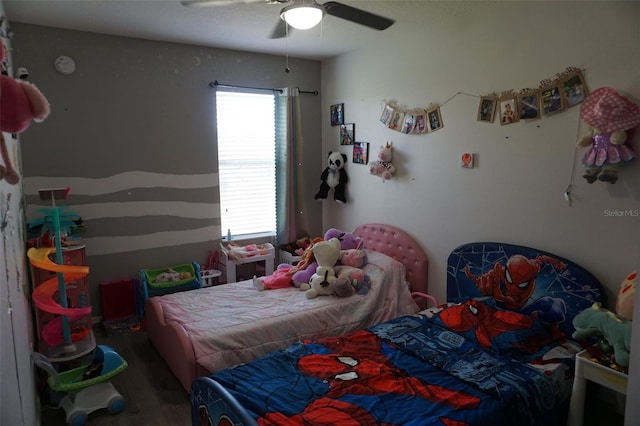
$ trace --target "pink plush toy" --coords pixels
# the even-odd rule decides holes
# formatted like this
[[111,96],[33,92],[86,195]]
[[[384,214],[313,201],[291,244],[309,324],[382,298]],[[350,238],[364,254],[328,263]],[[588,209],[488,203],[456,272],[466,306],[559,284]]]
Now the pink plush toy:
[[341,250],[340,257],[337,264],[339,264],[356,268],[362,268],[367,262],[367,256],[365,251],[360,249],[349,249],[347,250]]
[[586,171],[583,177],[589,184],[598,180],[614,184],[617,180],[620,167],[634,159],[636,155],[628,143],[628,132],[640,124],[640,106],[618,93],[614,88],[602,87],[591,93],[584,101],[581,106],[581,119],[590,126],[590,135],[578,139],[578,145],[582,147],[589,147],[583,158]]
[[293,266],[289,264],[280,264],[272,274],[267,276],[258,278],[254,275],[253,280],[253,284],[256,289],[260,291],[268,289],[276,289],[287,288],[292,285],[292,270]]
[[[22,80],[17,80],[5,75],[0,75],[0,128],[1,132],[20,133],[26,130],[32,121],[41,122],[49,115],[49,103],[42,93],[32,84]],[[6,145],[5,137],[0,133],[0,153],[5,165],[0,165],[0,178],[13,185],[19,182],[19,174],[12,164]],[[3,46],[0,42],[0,62],[4,61],[5,55]]]
[[386,146],[380,146],[377,159],[369,163],[368,168],[370,174],[374,175],[381,176],[383,181],[390,180],[392,176],[396,170],[395,166],[391,163],[393,155],[393,147],[392,143],[387,142]]

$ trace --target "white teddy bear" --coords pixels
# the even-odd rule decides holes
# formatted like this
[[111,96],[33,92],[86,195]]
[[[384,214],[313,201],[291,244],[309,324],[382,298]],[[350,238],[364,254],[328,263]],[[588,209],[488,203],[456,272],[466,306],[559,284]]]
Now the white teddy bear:
[[305,296],[310,299],[320,295],[329,295],[333,294],[333,283],[336,279],[334,267],[340,256],[341,248],[340,239],[333,238],[328,241],[322,241],[315,244],[312,249],[318,266],[315,273],[310,279],[309,284],[303,283],[300,287],[301,290],[306,291]]

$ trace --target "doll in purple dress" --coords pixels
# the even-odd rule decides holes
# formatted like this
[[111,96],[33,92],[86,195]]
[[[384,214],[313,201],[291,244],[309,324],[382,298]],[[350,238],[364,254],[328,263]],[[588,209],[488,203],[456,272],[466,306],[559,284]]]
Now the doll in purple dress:
[[604,87],[593,92],[586,98],[581,107],[581,119],[590,126],[591,134],[580,139],[577,145],[590,148],[583,157],[583,164],[587,167],[584,176],[588,183],[592,183],[596,180],[613,183],[617,181],[619,167],[634,159],[636,155],[628,144],[628,132],[640,124],[640,107],[625,97],[618,94],[615,89]]

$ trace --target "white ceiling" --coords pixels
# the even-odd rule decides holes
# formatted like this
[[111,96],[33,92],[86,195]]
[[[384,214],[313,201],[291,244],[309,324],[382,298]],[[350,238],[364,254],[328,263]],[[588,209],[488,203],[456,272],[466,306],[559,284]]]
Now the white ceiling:
[[419,25],[427,25],[451,16],[467,12],[481,2],[463,1],[384,1],[346,0],[342,3],[393,19],[397,22],[386,30],[381,32],[331,16],[325,16],[321,24],[310,30],[292,32],[287,39],[269,39],[270,35],[277,23],[282,5],[262,3],[245,4],[240,0],[228,5],[202,8],[190,8],[182,6],[178,0],[2,0],[9,21],[99,33],[257,52],[320,60],[351,51],[391,33]]

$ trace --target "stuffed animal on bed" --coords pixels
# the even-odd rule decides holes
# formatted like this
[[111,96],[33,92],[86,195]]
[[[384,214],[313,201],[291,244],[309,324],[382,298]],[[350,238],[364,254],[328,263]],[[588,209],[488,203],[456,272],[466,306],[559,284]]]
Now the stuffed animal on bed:
[[309,284],[311,278],[316,272],[318,266],[313,251],[314,245],[320,242],[330,240],[336,237],[340,242],[340,255],[337,264],[349,265],[358,268],[363,267],[367,261],[366,252],[360,249],[363,243],[362,238],[356,237],[353,233],[345,232],[335,228],[331,228],[325,233],[323,238],[318,237],[313,239],[303,253],[301,254],[302,258],[296,266],[285,263],[278,265],[273,274],[265,277],[254,277],[253,280],[254,287],[258,290],[285,288],[292,285],[296,287],[300,288],[302,284]]
[[328,165],[322,173],[320,178],[321,180],[321,184],[319,190],[315,195],[315,199],[326,199],[330,189],[334,188],[334,200],[341,203],[346,203],[346,185],[348,181],[348,176],[344,168],[346,164],[347,160],[346,154],[335,152],[329,152],[328,157]]
[[293,265],[287,264],[280,264],[272,274],[258,278],[253,275],[253,285],[259,292],[267,289],[273,289],[288,288],[293,284],[292,279],[293,269]]
[[332,285],[336,279],[334,267],[340,255],[340,242],[337,238],[333,238],[328,241],[323,241],[318,243],[313,246],[313,250],[316,261],[318,265],[315,272],[310,279],[308,284],[302,284],[300,287],[301,290],[306,291],[306,297],[310,299],[322,295],[329,295],[333,294],[333,290]]
[[640,107],[625,97],[620,95],[614,88],[604,87],[596,90],[587,96],[581,106],[581,119],[590,126],[590,134],[578,140],[578,146],[590,148],[583,157],[583,163],[586,168],[586,172],[583,176],[589,184],[597,180],[613,183],[617,181],[619,168],[634,159],[636,155],[628,144],[628,132],[640,124]]
[[356,249],[340,250],[340,242],[337,237],[329,240],[317,243],[314,247],[314,252],[319,265],[315,273],[310,279],[309,284],[303,283],[300,287],[301,290],[306,290],[306,298],[314,298],[320,295],[335,295],[339,297],[347,297],[357,293],[362,295],[367,293],[370,287],[370,279],[360,267],[366,263],[366,256],[355,256],[354,266],[350,266],[346,264],[335,266],[340,256],[346,253],[352,254],[356,251],[364,253],[364,251]]
[[362,238],[355,236],[353,233],[345,232],[336,228],[331,228],[325,232],[324,239],[329,240],[332,238],[339,238],[341,246],[341,250],[360,249],[363,243]]
[[268,289],[276,289],[285,288],[292,286],[300,287],[301,283],[293,280],[297,275],[310,269],[311,264],[313,269],[305,279],[307,283],[317,266],[313,255],[312,248],[314,244],[324,240],[318,237],[309,241],[309,245],[305,249],[300,255],[302,258],[296,266],[286,263],[279,264],[274,272],[270,275],[259,278],[255,276],[253,278],[253,285],[259,292]]
[[[1,132],[20,133],[26,130],[32,121],[41,122],[48,116],[50,111],[48,102],[44,95],[32,84],[23,80],[17,80],[6,75],[2,74],[0,78],[0,151],[4,165],[0,165],[0,179],[4,179],[9,184],[14,185],[19,182],[20,178],[17,170],[14,166],[8,151],[4,137]],[[0,63],[4,61],[5,55],[4,46],[0,42]]]
[[365,251],[360,249],[351,249],[347,250],[341,250],[340,256],[338,262],[339,265],[343,265],[350,266],[356,268],[362,268],[366,265],[367,261],[367,256]]
[[371,285],[369,276],[363,270],[358,267],[354,267],[342,265],[334,268],[337,279],[332,283],[333,294],[339,297],[348,297],[357,294],[363,295],[367,293]]
[[[303,258],[296,267],[298,270],[294,272],[292,278],[293,283],[296,287],[300,287],[303,284],[308,284],[318,265],[313,256],[313,244],[307,250],[303,256]],[[353,233],[345,232],[335,228],[332,228],[326,231],[322,240],[327,241],[333,238],[337,238],[340,242],[341,250],[348,250],[355,249],[360,250],[363,243],[362,239],[354,235]],[[318,242],[315,240],[314,244]]]
[[631,339],[631,322],[624,319],[601,307],[599,303],[594,303],[591,308],[585,309],[574,317],[573,324],[576,329],[572,337],[577,340],[581,340],[591,337],[603,337],[606,341],[613,349],[613,356],[617,364],[622,367],[627,367],[629,364],[629,355]]

